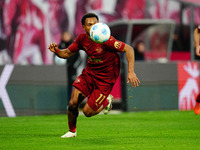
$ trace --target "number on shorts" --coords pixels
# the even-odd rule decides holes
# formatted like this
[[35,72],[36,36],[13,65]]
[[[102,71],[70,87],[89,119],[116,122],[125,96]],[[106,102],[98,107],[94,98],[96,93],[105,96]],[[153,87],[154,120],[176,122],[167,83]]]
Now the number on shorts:
[[[106,96],[105,96],[102,94],[100,94],[100,95],[96,101],[96,103],[100,104],[102,103]],[[100,103],[98,103],[98,102],[99,102]]]

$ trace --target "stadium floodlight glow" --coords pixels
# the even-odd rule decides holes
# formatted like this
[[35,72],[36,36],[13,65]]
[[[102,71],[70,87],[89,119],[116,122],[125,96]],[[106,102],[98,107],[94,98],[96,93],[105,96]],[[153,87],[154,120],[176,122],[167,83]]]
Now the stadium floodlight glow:
[[16,117],[16,115],[11,102],[8,94],[6,88],[7,83],[11,75],[14,68],[14,65],[5,65],[4,70],[3,68],[2,75],[0,77],[0,97],[2,100],[2,102],[4,106],[6,112],[9,118],[10,117]]

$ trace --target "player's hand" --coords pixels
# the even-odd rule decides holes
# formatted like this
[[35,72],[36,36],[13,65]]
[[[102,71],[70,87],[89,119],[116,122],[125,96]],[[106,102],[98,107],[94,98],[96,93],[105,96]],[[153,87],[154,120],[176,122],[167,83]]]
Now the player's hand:
[[56,53],[58,49],[58,45],[55,43],[51,43],[48,48],[49,50],[55,53]]
[[127,79],[127,83],[131,83],[132,87],[134,86],[135,87],[139,86],[140,81],[139,80],[134,72],[130,73],[128,73]]
[[199,56],[200,56],[200,46],[197,46],[196,49],[196,55]]

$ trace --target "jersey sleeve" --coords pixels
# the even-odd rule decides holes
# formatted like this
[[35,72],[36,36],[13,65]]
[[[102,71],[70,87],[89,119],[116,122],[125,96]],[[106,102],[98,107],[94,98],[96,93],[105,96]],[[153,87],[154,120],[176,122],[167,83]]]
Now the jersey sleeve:
[[104,43],[104,45],[113,50],[115,50],[121,52],[124,50],[125,44],[125,43],[115,39],[113,36],[110,36],[109,40]]
[[68,48],[71,52],[78,52],[80,49],[79,44],[80,46],[80,36],[78,36],[74,41]]

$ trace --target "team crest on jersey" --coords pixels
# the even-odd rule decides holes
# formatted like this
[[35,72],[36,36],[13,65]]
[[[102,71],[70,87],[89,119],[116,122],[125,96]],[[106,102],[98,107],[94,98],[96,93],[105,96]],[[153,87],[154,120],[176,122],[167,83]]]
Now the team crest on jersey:
[[97,50],[95,51],[98,53],[100,53],[104,50],[100,47],[99,47],[95,49]]
[[117,41],[114,43],[114,47],[117,49],[120,49],[122,45],[122,42]]

